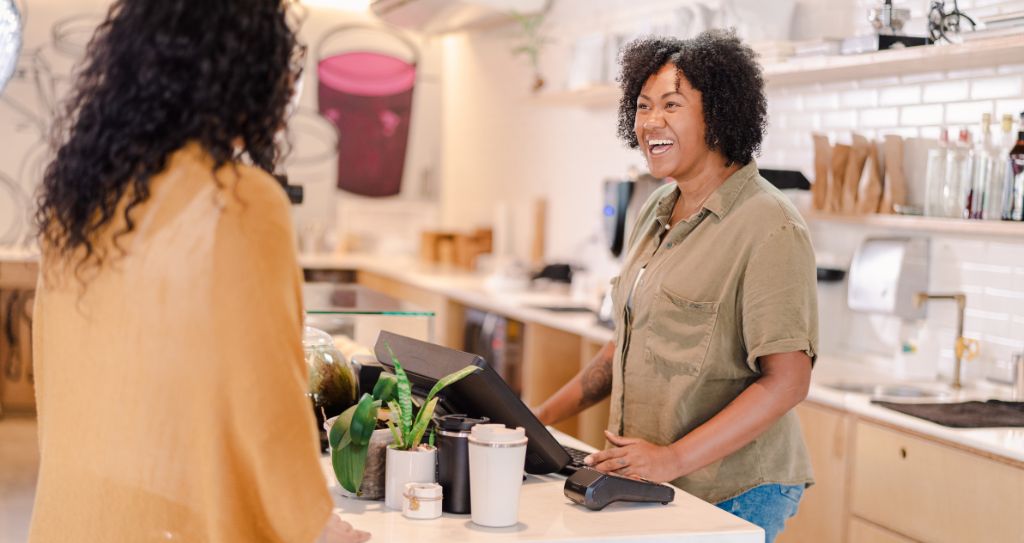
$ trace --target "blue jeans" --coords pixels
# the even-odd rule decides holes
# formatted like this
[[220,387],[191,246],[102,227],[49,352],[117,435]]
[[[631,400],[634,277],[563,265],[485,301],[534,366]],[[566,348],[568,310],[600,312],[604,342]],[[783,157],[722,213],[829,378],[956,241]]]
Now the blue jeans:
[[763,528],[765,532],[765,543],[773,543],[778,534],[782,532],[786,520],[796,514],[804,489],[804,485],[783,485],[770,483],[755,487],[734,498],[717,504],[717,507]]

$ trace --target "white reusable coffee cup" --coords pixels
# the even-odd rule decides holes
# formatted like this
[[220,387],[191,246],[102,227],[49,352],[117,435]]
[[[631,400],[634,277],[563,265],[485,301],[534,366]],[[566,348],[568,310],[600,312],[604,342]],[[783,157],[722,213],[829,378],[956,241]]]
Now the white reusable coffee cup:
[[508,527],[518,523],[519,501],[525,463],[527,439],[523,427],[512,429],[500,424],[478,424],[473,426],[468,441],[471,509],[471,520],[476,524],[489,527]]

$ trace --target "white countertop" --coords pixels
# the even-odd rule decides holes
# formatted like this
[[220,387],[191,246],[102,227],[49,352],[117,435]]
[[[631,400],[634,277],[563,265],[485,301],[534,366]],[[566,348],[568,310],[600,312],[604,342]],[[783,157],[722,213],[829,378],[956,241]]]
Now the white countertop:
[[[839,356],[819,356],[813,374],[808,400],[856,414],[863,417],[915,432],[919,434],[1024,463],[1024,428],[956,428],[948,427],[888,409],[872,403],[869,395],[828,388],[825,384],[839,381],[879,383],[886,382],[900,382],[867,364]],[[992,399],[1008,399],[1009,387],[1000,387],[983,383],[975,383],[976,388],[971,388],[970,383],[965,383],[965,389],[942,401],[964,401]]]
[[542,309],[537,306],[555,306],[568,307],[581,305],[566,294],[538,292],[524,292],[506,293],[487,289],[485,277],[479,274],[450,268],[429,267],[409,257],[390,258],[362,255],[303,255],[299,260],[303,269],[352,269],[370,272],[423,289],[442,294],[462,304],[483,310],[498,313],[520,321],[536,323],[578,335],[597,342],[605,342],[613,339],[613,331],[597,324],[593,313],[574,312],[558,312]]
[[[411,520],[402,516],[401,512],[387,509],[382,501],[366,501],[343,496],[331,470],[329,457],[324,457],[323,466],[336,507],[343,519],[357,528],[372,533],[371,542],[463,542],[467,543],[500,541],[620,543],[632,542],[655,543],[705,542],[712,543],[760,543],[765,540],[762,529],[678,489],[673,502],[667,505],[616,502],[600,511],[591,511],[570,501],[563,492],[565,478],[557,475],[528,475],[520,495],[519,525],[507,528],[485,528],[472,523],[469,515],[443,514],[442,518],[431,520]],[[560,441],[587,450],[591,448],[563,435],[557,435]]]
[[38,252],[21,249],[17,249],[5,247],[0,247],[0,263],[33,263],[38,262],[39,258]]

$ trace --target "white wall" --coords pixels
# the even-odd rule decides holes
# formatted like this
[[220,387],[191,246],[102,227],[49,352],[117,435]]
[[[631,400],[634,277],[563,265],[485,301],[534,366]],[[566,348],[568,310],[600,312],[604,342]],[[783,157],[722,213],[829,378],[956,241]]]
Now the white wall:
[[[506,200],[525,208],[534,197],[548,197],[551,211],[547,231],[549,260],[590,261],[606,273],[610,268],[599,243],[587,242],[599,236],[602,179],[624,175],[630,165],[644,165],[640,153],[625,148],[615,135],[616,112],[612,106],[594,108],[542,105],[531,98],[532,76],[523,59],[512,57],[509,51],[518,43],[514,26],[494,31],[449,37],[444,42],[443,194],[442,215],[447,226],[466,227],[488,222],[497,201]],[[996,115],[1024,110],[1024,64],[985,67],[776,89],[769,91],[770,124],[759,165],[802,169],[811,175],[810,131],[820,130],[835,138],[846,138],[852,129],[871,137],[892,133],[913,137],[935,137],[941,124],[976,125],[983,110]],[[958,236],[937,236],[932,239],[932,291],[964,291],[969,295],[965,334],[982,342],[981,360],[966,367],[969,376],[1007,376],[1002,362],[1024,345],[1024,276],[1024,241],[1012,238],[995,240]],[[678,24],[678,10],[693,1],[559,0],[545,25],[553,41],[543,55],[542,70],[551,89],[565,86],[575,39],[596,33],[657,31]],[[845,308],[846,283],[821,288],[823,344],[825,352],[848,351],[889,356],[899,347],[899,320],[855,314]],[[792,31],[794,38],[838,37],[867,32],[866,9],[876,3],[870,0],[798,1]],[[893,235],[883,230],[831,224],[813,226],[815,246],[846,263],[865,235]],[[948,374],[952,365],[954,309],[937,304],[930,308],[925,326],[938,371]],[[1024,9],[1022,0],[962,0],[959,6],[973,16]],[[906,27],[910,33],[922,33],[927,1],[896,1],[897,6],[911,8],[914,19]],[[525,253],[526,239],[518,240],[521,253]],[[521,239],[531,235],[523,223]]]

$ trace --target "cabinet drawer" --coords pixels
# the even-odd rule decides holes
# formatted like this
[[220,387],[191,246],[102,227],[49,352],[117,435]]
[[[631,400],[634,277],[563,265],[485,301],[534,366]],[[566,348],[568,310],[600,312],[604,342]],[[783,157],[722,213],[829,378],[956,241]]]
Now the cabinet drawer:
[[813,469],[815,484],[805,492],[795,517],[787,521],[785,529],[778,538],[778,543],[842,543],[844,536],[844,523],[846,507],[845,496],[845,479],[847,471],[847,451],[851,427],[848,422],[851,418],[839,411],[804,401],[795,410],[798,416]]
[[914,541],[854,517],[850,519],[848,534],[847,543],[914,543]]
[[1024,508],[1024,470],[960,450],[861,421],[857,425],[851,496],[851,512],[855,515],[918,540],[933,542],[993,541],[1024,542],[1024,518],[1019,514]]

